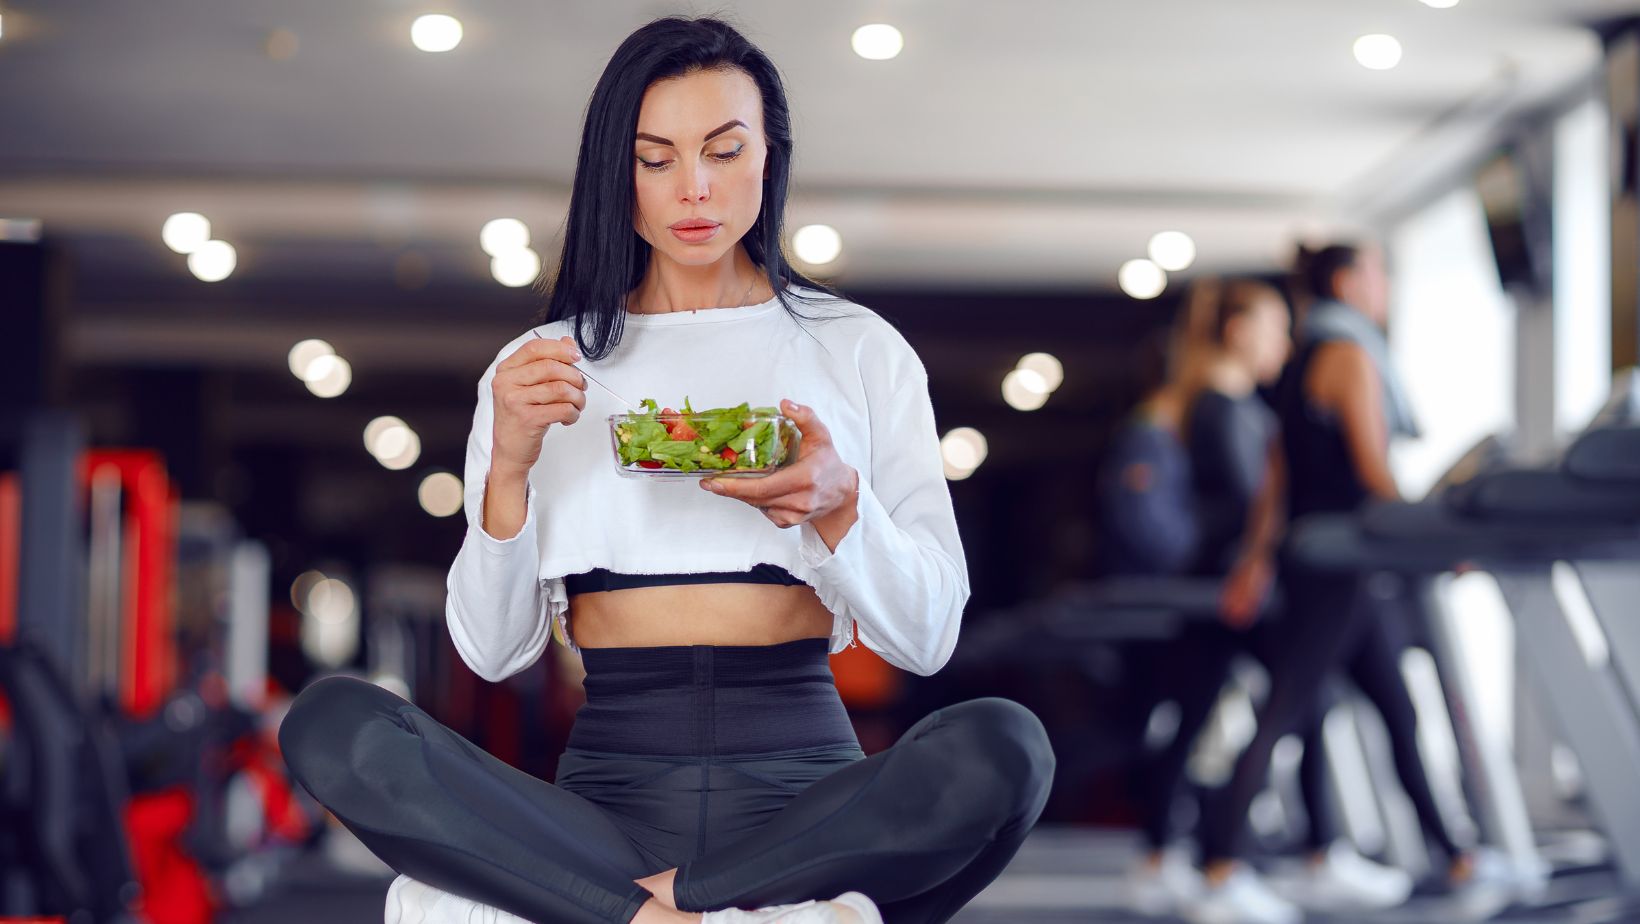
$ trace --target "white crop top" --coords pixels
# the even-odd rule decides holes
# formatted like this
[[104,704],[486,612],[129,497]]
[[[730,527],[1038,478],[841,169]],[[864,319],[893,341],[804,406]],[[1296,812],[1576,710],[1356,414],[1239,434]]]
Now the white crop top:
[[[652,397],[663,406],[705,408],[739,405],[776,406],[783,397],[810,406],[829,430],[840,458],[859,472],[858,518],[832,552],[810,523],[782,530],[745,502],[703,491],[693,478],[652,482],[624,478],[616,472],[606,416],[625,410],[605,391],[589,383],[584,411],[575,425],[550,427],[528,479],[526,519],[518,535],[499,541],[480,525],[492,442],[492,381],[498,364],[535,335],[527,331],[504,346],[477,384],[477,406],[466,452],[464,505],[468,531],[448,575],[447,622],[457,650],[476,674],[495,682],[531,666],[554,637],[576,651],[563,576],[598,568],[633,574],[747,571],[761,562],[780,566],[813,588],[834,617],[830,651],[843,651],[855,636],[896,666],[927,676],[946,664],[955,645],[970,582],[943,470],[924,366],[900,333],[874,312],[848,301],[793,302],[800,314],[827,319],[798,322],[775,300],[752,306],[627,315],[621,343],[603,361],[585,363],[598,379],[633,401]],[[573,333],[570,320],[536,327],[549,340]]]

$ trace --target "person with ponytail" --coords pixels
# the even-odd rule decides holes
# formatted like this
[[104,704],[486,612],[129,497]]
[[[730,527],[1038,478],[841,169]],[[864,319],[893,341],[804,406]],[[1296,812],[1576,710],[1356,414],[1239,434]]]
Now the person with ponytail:
[[1172,822],[1190,754],[1209,717],[1238,654],[1252,652],[1247,633],[1261,615],[1274,573],[1271,559],[1281,534],[1284,479],[1276,421],[1258,390],[1274,383],[1290,351],[1290,315],[1285,300],[1277,289],[1258,280],[1204,278],[1194,282],[1174,334],[1174,377],[1159,396],[1177,395],[1176,423],[1195,532],[1191,555],[1177,572],[1223,580],[1218,621],[1186,621],[1180,634],[1154,653],[1156,663],[1146,672],[1161,688],[1159,697],[1177,705],[1179,720],[1170,741],[1150,754],[1138,769],[1140,812],[1147,853],[1128,879],[1129,904],[1144,914],[1182,913],[1201,897],[1202,882],[1188,861],[1169,848],[1176,836]]

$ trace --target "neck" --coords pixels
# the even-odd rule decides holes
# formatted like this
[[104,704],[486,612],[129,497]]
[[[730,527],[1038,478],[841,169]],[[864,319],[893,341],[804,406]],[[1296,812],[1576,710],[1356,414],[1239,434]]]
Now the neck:
[[657,250],[652,250],[649,266],[643,279],[629,297],[628,310],[634,313],[653,314],[758,304],[773,296],[766,279],[741,246],[736,246],[714,263],[701,266],[687,266],[670,259]]
[[1256,386],[1255,377],[1239,362],[1230,356],[1221,354],[1213,359],[1206,369],[1206,381],[1216,390],[1231,397],[1241,397],[1251,392]]
[[1183,389],[1175,383],[1169,383],[1152,392],[1139,403],[1139,412],[1154,424],[1177,436],[1181,431],[1187,399]]

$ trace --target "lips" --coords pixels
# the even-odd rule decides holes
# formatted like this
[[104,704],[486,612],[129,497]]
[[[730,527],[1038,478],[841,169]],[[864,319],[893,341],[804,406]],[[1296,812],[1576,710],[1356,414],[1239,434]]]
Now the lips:
[[669,226],[669,230],[676,239],[682,242],[692,244],[704,243],[717,235],[721,227],[720,223],[711,220],[694,218],[682,220]]

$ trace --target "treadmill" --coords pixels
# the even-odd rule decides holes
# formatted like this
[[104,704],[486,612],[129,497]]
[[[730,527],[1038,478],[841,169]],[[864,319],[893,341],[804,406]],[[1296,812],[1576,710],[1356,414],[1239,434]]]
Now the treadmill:
[[[1357,514],[1309,516],[1292,527],[1294,555],[1317,570],[1354,573],[1391,572],[1423,577],[1467,569],[1485,570],[1495,578],[1517,628],[1517,648],[1551,721],[1579,761],[1596,820],[1606,836],[1614,866],[1626,884],[1640,888],[1640,691],[1640,622],[1633,611],[1640,602],[1640,377],[1632,372],[1620,379],[1605,409],[1552,466],[1529,468],[1507,465],[1495,442],[1470,453],[1432,497],[1418,503],[1378,503]],[[1435,606],[1429,628],[1470,785],[1473,807],[1487,839],[1502,850],[1527,893],[1546,884],[1549,871],[1538,850],[1508,743],[1485,734],[1472,719],[1479,688],[1457,657],[1451,615]],[[1578,578],[1594,620],[1567,611],[1567,567]]]

